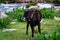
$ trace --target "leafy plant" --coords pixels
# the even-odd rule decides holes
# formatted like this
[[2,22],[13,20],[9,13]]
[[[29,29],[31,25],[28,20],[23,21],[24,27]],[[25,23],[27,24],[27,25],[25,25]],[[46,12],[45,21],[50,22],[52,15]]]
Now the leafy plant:
[[56,11],[55,12],[55,16],[60,17],[60,10]]
[[19,8],[21,9],[16,8],[12,11],[14,12],[10,12],[6,13],[7,15],[13,19],[16,19],[21,22],[23,21],[22,18],[24,12],[24,8]]
[[0,3],[4,2],[4,0],[0,0]]
[[[45,31],[40,34],[38,34],[35,38],[35,40],[60,40],[60,25],[56,25],[56,29],[52,32],[49,33]],[[31,40],[33,39],[31,38],[30,38]]]
[[46,9],[45,8],[41,10],[42,16],[44,18],[53,19],[55,15],[55,11],[50,8]]
[[60,5],[60,1],[58,0],[54,0],[53,3],[57,6],[59,6]]
[[5,18],[0,18],[0,28],[7,28],[11,21],[10,17],[3,17]]

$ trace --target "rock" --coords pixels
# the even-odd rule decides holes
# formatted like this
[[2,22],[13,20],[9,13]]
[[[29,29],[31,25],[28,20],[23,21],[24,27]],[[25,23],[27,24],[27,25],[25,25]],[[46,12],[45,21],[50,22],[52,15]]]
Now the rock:
[[54,20],[59,21],[60,21],[60,18],[59,18],[55,16],[54,15]]
[[18,29],[3,29],[2,32],[9,32],[16,31]]
[[9,24],[15,24],[17,22],[12,22]]
[[7,16],[7,15],[3,13],[0,13],[0,18],[8,17]]

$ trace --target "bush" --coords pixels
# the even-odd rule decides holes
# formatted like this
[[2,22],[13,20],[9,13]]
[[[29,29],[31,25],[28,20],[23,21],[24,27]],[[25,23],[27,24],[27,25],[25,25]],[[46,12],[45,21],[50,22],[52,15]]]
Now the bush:
[[60,10],[56,11],[55,12],[55,16],[60,17]]
[[7,15],[13,19],[17,19],[18,21],[23,22],[22,17],[24,12],[24,8],[19,8],[21,9],[16,8],[12,11],[14,12],[10,12],[6,13]]
[[45,9],[45,8],[41,10],[42,16],[44,18],[53,19],[56,14],[55,15],[55,11],[50,8]]
[[17,8],[15,12],[17,12],[16,15],[15,15],[17,20],[21,22],[23,22],[22,17],[24,13],[24,8],[20,8],[20,9]]
[[60,5],[60,1],[58,0],[54,0],[53,3],[57,6],[59,6]]
[[55,11],[51,8],[46,8],[48,9],[45,8],[41,10],[42,16],[44,18],[53,19],[54,17],[55,16],[60,17],[60,10],[56,11],[55,9]]
[[11,21],[10,17],[6,17],[4,18],[0,18],[0,28],[8,28],[8,24],[9,25]]
[[43,18],[52,19],[55,17],[53,16],[60,17],[60,10],[57,11],[52,9],[53,8],[45,8],[41,10],[40,10],[42,14],[42,16]]
[[15,3],[17,1],[15,0],[7,0],[11,3]]
[[3,3],[4,1],[5,0],[0,0],[0,3]]
[[[60,17],[60,10],[58,11],[55,10],[55,11],[51,8],[45,8],[40,10],[42,14],[42,17],[48,19],[53,19],[54,17],[55,16]],[[6,13],[7,15],[13,19],[17,19],[18,21],[23,22],[22,17],[24,13],[24,8],[19,8],[21,9],[15,8],[13,12],[10,12]]]

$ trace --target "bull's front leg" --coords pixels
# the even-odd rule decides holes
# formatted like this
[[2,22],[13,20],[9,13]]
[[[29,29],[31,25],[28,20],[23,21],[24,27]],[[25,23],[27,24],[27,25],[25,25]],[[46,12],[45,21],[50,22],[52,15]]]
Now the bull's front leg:
[[41,35],[41,30],[40,23],[38,23],[38,31]]
[[27,22],[26,31],[26,35],[28,35],[28,34],[29,22]]
[[32,33],[32,37],[34,37],[34,26],[31,26]]

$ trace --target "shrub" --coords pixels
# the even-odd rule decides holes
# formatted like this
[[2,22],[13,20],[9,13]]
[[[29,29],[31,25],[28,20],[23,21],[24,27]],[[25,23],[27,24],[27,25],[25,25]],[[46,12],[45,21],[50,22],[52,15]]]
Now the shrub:
[[44,18],[53,19],[55,15],[55,11],[50,8],[45,9],[45,8],[41,10],[42,16]]
[[[45,8],[40,10],[42,14],[42,17],[48,19],[53,19],[54,17],[55,16],[60,17],[60,10],[58,11],[55,10],[55,11],[51,8]],[[15,8],[13,12],[10,12],[6,13],[7,15],[13,19],[16,19],[21,22],[23,21],[22,18],[22,17],[24,13],[24,8],[19,8],[21,9]]]
[[55,12],[55,16],[60,17],[60,10],[56,11]]
[[58,0],[54,0],[53,3],[57,6],[59,6],[60,5],[60,1]]
[[15,0],[7,0],[11,3],[15,3],[17,1]]
[[3,3],[4,1],[5,0],[0,0],[0,3]]
[[32,6],[28,3],[26,6],[26,8],[30,8],[28,7]]
[[16,15],[15,15],[17,20],[21,22],[23,22],[22,17],[24,12],[24,8],[20,8],[20,9],[17,8],[15,12],[17,12]]
[[15,13],[13,12],[10,12],[6,13],[6,14],[13,19],[17,18],[15,17]]
[[14,12],[10,12],[6,13],[7,15],[13,19],[16,19],[21,22],[23,21],[22,18],[24,12],[24,8],[19,8],[21,9],[16,8],[12,11]]
[[0,18],[0,28],[7,28],[11,21],[10,17],[3,17],[5,18]]

